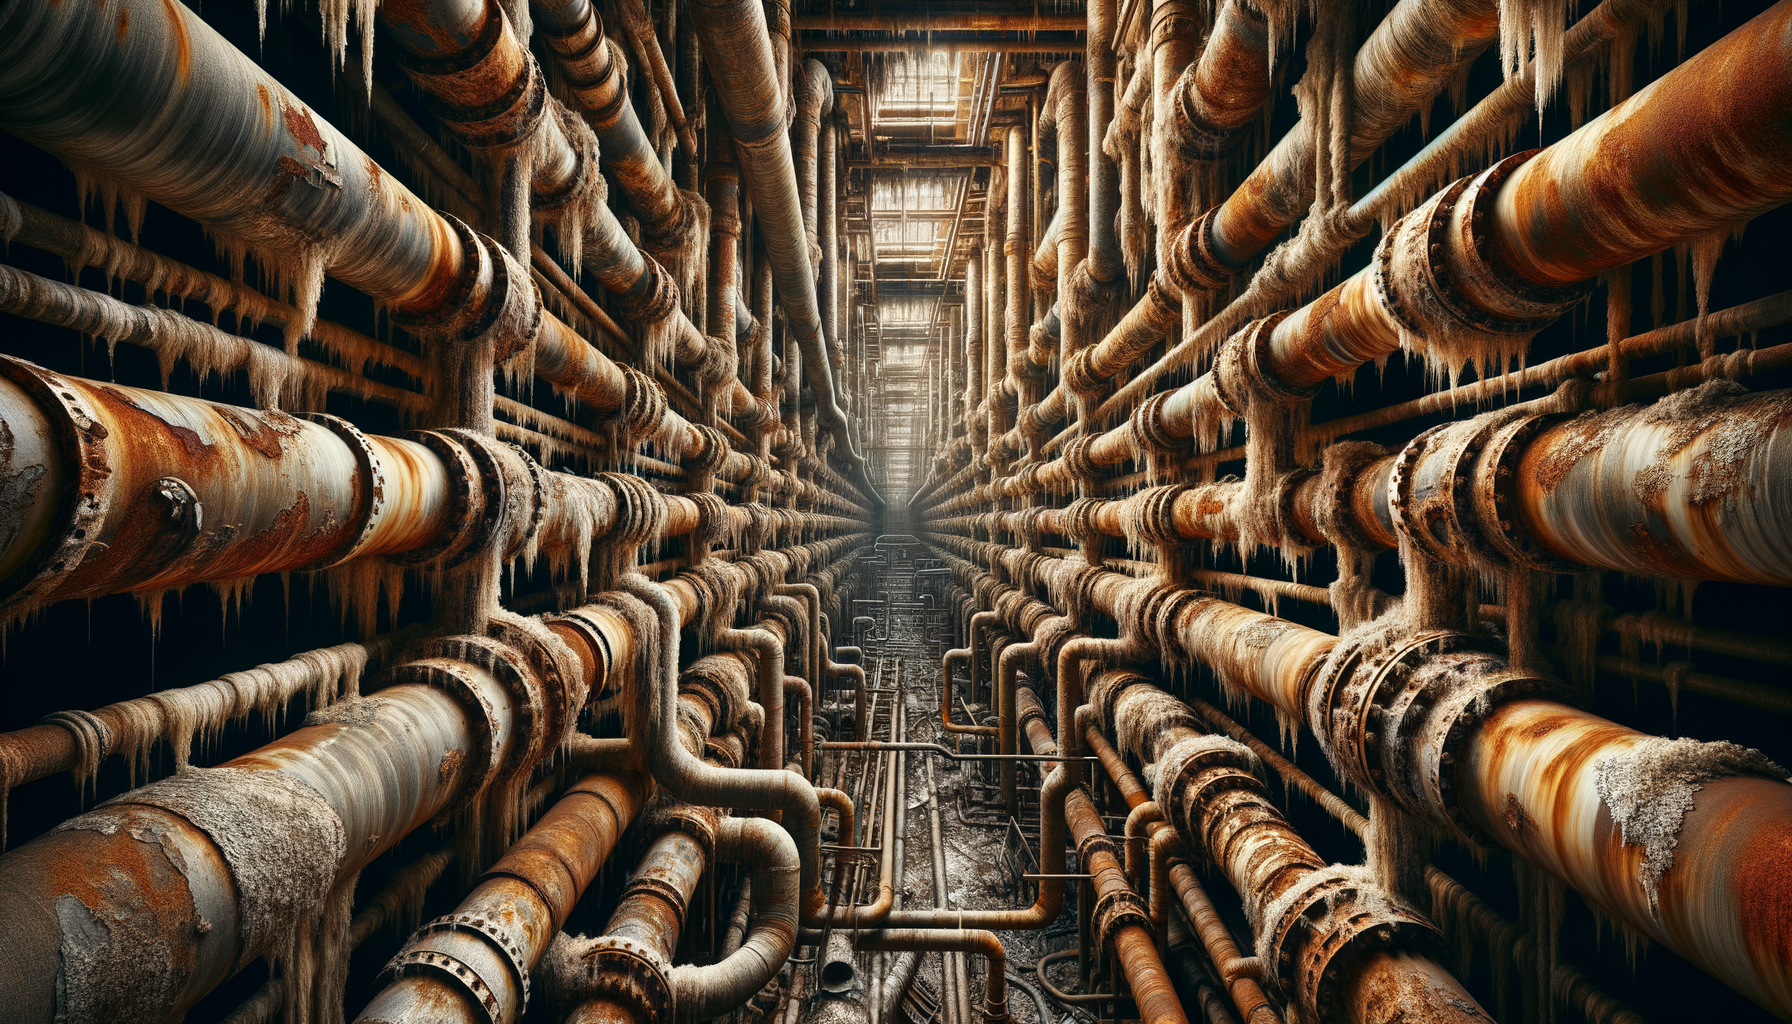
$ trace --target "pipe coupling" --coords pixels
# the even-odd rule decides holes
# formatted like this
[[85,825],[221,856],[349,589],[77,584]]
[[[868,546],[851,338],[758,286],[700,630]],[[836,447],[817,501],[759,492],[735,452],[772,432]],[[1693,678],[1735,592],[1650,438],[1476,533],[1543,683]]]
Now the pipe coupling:
[[1559,682],[1509,666],[1502,644],[1492,640],[1450,631],[1426,631],[1405,637],[1403,623],[1348,635],[1334,647],[1308,697],[1308,719],[1335,769],[1354,785],[1395,802],[1410,813],[1453,826],[1464,838],[1476,838],[1476,828],[1459,806],[1456,775],[1472,734],[1501,706],[1513,700],[1537,697],[1567,702],[1572,696]]
[[[1138,928],[1155,935],[1155,927],[1152,923],[1147,902],[1129,886],[1114,886],[1098,896],[1092,911],[1092,917],[1097,949],[1105,953],[1112,950],[1113,936],[1123,928]],[[1121,859],[1116,851],[1115,862]]]
[[1583,572],[1587,567],[1553,557],[1530,537],[1517,514],[1521,476],[1518,465],[1530,441],[1555,418],[1519,417],[1500,411],[1433,428],[1418,435],[1401,450],[1391,471],[1386,497],[1395,530],[1429,559],[1490,569],[1517,567],[1550,572]]
[[[1220,208],[1216,206],[1186,224],[1174,237],[1169,248],[1169,261],[1162,269],[1162,275],[1172,291],[1184,296],[1227,288],[1235,272],[1220,259],[1214,250],[1212,239],[1213,225]],[[1153,275],[1153,287],[1158,278]]]
[[1220,735],[1192,735],[1179,739],[1157,758],[1154,767],[1153,797],[1177,831],[1197,849],[1208,851],[1207,826],[1224,815],[1208,813],[1227,794],[1239,791],[1268,800],[1263,766],[1255,753],[1242,744]]
[[463,343],[491,337],[495,345],[495,358],[500,364],[533,343],[543,321],[543,309],[528,269],[494,239],[477,232],[451,214],[440,215],[457,236],[463,256],[460,273],[435,303],[416,303],[406,309],[395,309],[389,314],[393,323],[435,343]]
[[1335,866],[1314,870],[1265,910],[1258,954],[1288,998],[1311,1020],[1346,1020],[1353,1016],[1345,1002],[1353,976],[1368,957],[1391,950],[1416,951],[1440,960],[1448,957],[1442,933],[1414,909],[1369,879],[1364,868]]
[[1589,293],[1594,281],[1550,289],[1524,280],[1498,260],[1490,259],[1489,225],[1498,218],[1494,208],[1498,190],[1517,168],[1541,151],[1533,150],[1510,156],[1487,170],[1458,180],[1400,220],[1378,243],[1372,265],[1374,290],[1384,309],[1430,360],[1449,363],[1452,371],[1472,360],[1488,367],[1554,321]]
[[444,915],[424,924],[383,968],[378,982],[384,986],[404,977],[430,976],[466,993],[472,1003],[484,1012],[490,1024],[508,1024],[521,1018],[527,1008],[531,992],[531,980],[528,965],[528,940],[515,921],[469,913]]
[[546,82],[532,53],[520,43],[505,16],[487,17],[479,38],[449,58],[424,58],[401,47],[395,48],[396,59],[424,94],[426,104],[460,144],[476,150],[512,149],[530,139],[541,123],[547,106]]
[[584,944],[572,966],[574,977],[560,980],[556,986],[576,990],[583,999],[608,999],[621,1004],[638,1024],[672,1024],[675,1019],[673,993],[669,980],[669,967],[655,951],[645,944],[619,937],[603,935]]
[[1283,383],[1270,367],[1270,343],[1276,327],[1289,316],[1288,310],[1251,322],[1226,340],[1216,356],[1212,372],[1214,388],[1221,402],[1234,416],[1243,417],[1248,415],[1253,402],[1261,401],[1293,406],[1318,394],[1319,385],[1297,388]]
[[466,772],[457,797],[436,819],[445,823],[497,781],[527,771],[559,742],[560,735],[548,736],[551,700],[533,666],[521,652],[500,641],[478,636],[437,637],[421,646],[416,658],[393,669],[393,684],[420,683],[445,692],[460,704],[469,718],[470,750],[455,764],[445,760],[440,770],[445,776]]

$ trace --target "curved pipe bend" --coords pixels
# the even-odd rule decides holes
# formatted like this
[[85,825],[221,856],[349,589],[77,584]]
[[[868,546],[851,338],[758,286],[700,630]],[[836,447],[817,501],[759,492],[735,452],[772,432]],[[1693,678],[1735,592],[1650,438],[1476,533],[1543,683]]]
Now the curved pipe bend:
[[[637,729],[631,737],[637,744],[636,755],[649,769],[655,781],[680,800],[698,805],[785,811],[783,824],[795,841],[800,857],[803,900],[820,902],[820,805],[813,785],[779,765],[776,769],[727,769],[705,763],[681,744],[676,713],[680,640],[680,606],[661,584],[654,583],[635,572],[620,579],[621,589],[646,602],[656,615],[660,632],[660,662],[655,668],[656,679],[642,689],[646,705],[643,729]],[[782,708],[782,666],[779,648],[777,681],[771,688]],[[765,748],[782,727],[774,725],[761,739],[761,763],[765,762]],[[771,637],[767,631],[730,631],[761,633]]]
[[727,818],[720,821],[716,836],[715,862],[748,865],[755,921],[738,949],[714,965],[678,965],[669,973],[675,1009],[680,1023],[711,1019],[747,1002],[776,975],[793,951],[796,938],[801,859],[796,843],[784,829],[765,818]]

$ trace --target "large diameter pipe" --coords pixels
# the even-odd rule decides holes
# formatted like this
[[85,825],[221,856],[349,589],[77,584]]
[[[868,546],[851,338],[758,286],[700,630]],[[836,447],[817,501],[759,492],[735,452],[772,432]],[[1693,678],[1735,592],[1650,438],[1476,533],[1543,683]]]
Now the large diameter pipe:
[[863,459],[852,445],[849,425],[839,407],[826,348],[789,138],[785,130],[783,95],[777,79],[764,8],[757,0],[700,0],[691,7],[691,14],[735,138],[736,152],[753,202],[754,216],[787,316],[788,326],[802,354],[803,372],[815,393],[820,426],[834,436],[837,452],[855,466],[865,493],[876,502]]
[[[375,699],[347,702],[314,716],[312,724],[218,768],[190,770],[125,794],[0,858],[0,894],[13,915],[15,955],[0,959],[10,1012],[16,1020],[175,1020],[225,978],[266,954],[288,958],[299,923],[346,911],[358,871],[410,832],[480,796],[497,778],[525,779],[534,759],[560,739],[544,735],[551,721],[569,722],[568,715],[542,716],[537,732],[524,732],[512,690],[490,670],[453,653],[499,658],[506,675],[539,689],[544,678],[510,649],[475,637],[439,641],[437,654],[400,667],[398,681]],[[303,963],[327,964],[342,952],[329,947],[327,927],[320,947],[289,963],[288,1014],[316,999],[340,999],[327,977],[305,977]],[[583,704],[582,694],[538,692],[544,707]],[[370,791],[367,779],[390,780]]]
[[[1753,77],[1787,65],[1792,3],[1781,2],[1557,144],[1537,153],[1516,155],[1443,189],[1384,235],[1374,264],[1289,315],[1254,324],[1230,339],[1214,371],[1179,390],[1164,405],[1166,427],[1177,437],[1193,436],[1224,407],[1240,412],[1254,390],[1272,400],[1295,401],[1308,396],[1323,382],[1414,343],[1452,376],[1466,364],[1496,376],[1533,335],[1579,301],[1595,275],[1715,230],[1725,231],[1792,198],[1792,173],[1782,155],[1792,151],[1792,75],[1772,75],[1757,89]],[[1658,155],[1647,162],[1622,156],[1639,151]]]
[[365,435],[335,416],[296,417],[53,374],[20,360],[0,360],[0,419],[15,440],[9,470],[23,483],[14,526],[0,555],[0,578],[11,600],[37,602],[134,590],[158,590],[205,580],[237,579],[268,572],[332,565],[354,557],[399,553],[420,547],[448,527],[450,474],[438,454],[417,441]]
[[552,315],[542,312],[523,268],[465,225],[443,218],[192,12],[178,4],[123,0],[117,6],[45,5],[19,0],[0,9],[0,127],[82,169],[199,222],[231,248],[249,249],[292,295],[300,313],[285,325],[289,344],[308,333],[325,273],[365,292],[420,329],[453,333],[495,311],[528,324],[525,304],[540,314],[534,333],[537,371],[601,411],[616,409],[629,397],[630,386],[621,369]]
[[[443,219],[194,13],[180,4],[130,0],[104,5],[58,5],[16,0],[0,8],[0,125],[16,136],[200,222],[236,243],[252,245],[275,262],[284,277],[314,289],[324,271],[402,310],[432,307],[448,297],[463,259],[458,238]],[[288,263],[273,256],[281,252],[293,254]]]
[[1572,285],[1695,235],[1740,224],[1792,198],[1792,73],[1792,3],[1781,1],[1518,169],[1500,193],[1490,237],[1494,258],[1539,288]]

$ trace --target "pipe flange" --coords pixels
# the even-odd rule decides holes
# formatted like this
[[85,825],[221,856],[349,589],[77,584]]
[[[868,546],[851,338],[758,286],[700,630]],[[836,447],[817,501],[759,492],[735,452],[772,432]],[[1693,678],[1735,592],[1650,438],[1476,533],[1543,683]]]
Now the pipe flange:
[[432,432],[447,437],[467,453],[475,470],[474,477],[480,492],[479,512],[470,542],[454,556],[441,558],[438,565],[445,569],[454,568],[486,553],[491,546],[500,545],[499,555],[508,559],[516,553],[505,534],[507,526],[517,533],[527,532],[529,521],[538,515],[536,507],[542,496],[526,492],[538,490],[525,468],[512,465],[513,460],[495,438],[464,429],[449,428]]
[[445,824],[483,792],[500,767],[497,710],[491,706],[476,678],[477,667],[455,658],[423,655],[398,666],[390,672],[391,685],[421,684],[446,693],[468,712],[470,739],[466,752],[457,757],[451,752],[439,767],[439,781],[445,785],[456,775],[465,775],[456,798],[437,815],[434,824]]
[[545,735],[556,744],[567,735],[582,710],[590,701],[590,694],[584,690],[581,665],[576,655],[566,643],[535,621],[506,615],[492,617],[488,625],[488,636],[508,650],[521,655],[532,669],[548,713],[545,719]]
[[[527,65],[503,92],[487,103],[476,107],[465,107],[438,97],[434,89],[427,85],[423,89],[426,105],[463,146],[477,150],[505,150],[519,147],[536,133],[545,115],[547,92],[544,78],[534,57],[526,45],[518,45]],[[453,76],[464,80],[483,77],[480,67],[476,64]],[[485,59],[492,59],[500,68],[508,62],[497,59],[495,54],[487,54]],[[455,88],[466,88],[461,83],[455,83]]]
[[116,495],[116,476],[111,472],[107,430],[79,389],[58,375],[25,360],[0,354],[0,375],[21,388],[50,423],[66,474],[70,475],[61,485],[52,542],[43,544],[0,583],[0,607],[25,603],[57,586],[62,580],[79,569],[90,555],[107,549],[98,541]]
[[645,828],[645,836],[657,837],[672,832],[677,832],[692,838],[702,850],[705,863],[714,862],[718,817],[716,809],[688,804],[667,804],[649,814]]
[[[422,973],[444,975],[464,988],[494,1024],[517,1020],[527,1011],[532,987],[524,939],[513,936],[496,921],[480,915],[461,913],[439,917],[424,924],[412,935],[405,948],[386,965],[380,976],[382,982],[388,983],[401,977]],[[521,1006],[512,1008],[501,1006],[493,988],[473,966],[445,951],[419,947],[431,934],[458,933],[475,936],[496,953],[515,979],[522,996]]]
[[416,309],[390,311],[388,315],[392,324],[431,339],[475,336],[492,321],[474,326],[471,322],[482,312],[487,312],[492,304],[485,301],[493,287],[494,271],[492,254],[482,237],[453,214],[441,213],[441,217],[455,235],[462,253],[461,272],[437,301]]
[[1385,448],[1366,442],[1346,442],[1329,446],[1325,452],[1318,495],[1311,509],[1313,517],[1326,541],[1340,548],[1351,548],[1360,551],[1374,551],[1380,546],[1357,526],[1352,512],[1356,487],[1362,473],[1387,455]]
[[1507,667],[1503,658],[1485,659],[1476,669],[1471,682],[1428,697],[1431,704],[1421,721],[1401,721],[1401,745],[1409,751],[1408,758],[1416,764],[1412,783],[1416,798],[1434,808],[1433,817],[1441,815],[1462,839],[1510,846],[1526,826],[1522,816],[1511,816],[1505,824],[1515,835],[1508,837],[1487,836],[1461,807],[1457,775],[1462,766],[1459,754],[1469,749],[1472,738],[1497,709],[1513,701],[1536,698],[1547,699],[1570,705],[1577,700],[1573,691],[1561,682],[1528,671]]
[[1429,558],[1453,564],[1480,564],[1503,570],[1509,564],[1502,551],[1484,540],[1472,508],[1469,488],[1475,477],[1474,466],[1494,424],[1484,416],[1427,430],[1403,448],[1396,461],[1390,493],[1397,531],[1406,536],[1414,549]]
[[1446,428],[1449,424],[1440,424],[1423,431],[1404,447],[1397,457],[1390,473],[1387,497],[1390,512],[1395,528],[1396,536],[1406,536],[1415,543],[1419,542],[1418,534],[1427,533],[1426,524],[1418,519],[1412,498],[1415,471],[1428,439]]
[[1096,855],[1104,853],[1118,860],[1122,855],[1119,845],[1110,837],[1099,830],[1087,835],[1077,842],[1076,846],[1078,862],[1087,872]]
[[1142,929],[1151,934],[1156,934],[1146,901],[1129,887],[1125,888],[1116,887],[1098,897],[1091,912],[1097,948],[1105,954],[1112,950],[1113,935],[1122,928],[1133,927]]
[[[1403,787],[1388,781],[1385,746],[1389,738],[1386,717],[1389,706],[1397,702],[1410,705],[1414,696],[1401,694],[1414,669],[1408,658],[1420,663],[1433,654],[1455,649],[1457,639],[1475,643],[1482,652],[1492,650],[1491,643],[1448,631],[1430,630],[1403,637],[1380,631],[1341,640],[1320,670],[1320,675],[1309,696],[1309,717],[1340,776],[1362,788],[1388,798],[1399,800]],[[1426,808],[1408,808],[1424,815]]]
[[588,997],[606,997],[622,1003],[633,1013],[633,1019],[641,1024],[674,1024],[673,994],[668,979],[668,968],[654,950],[642,943],[615,936],[603,936],[591,941],[581,956],[587,987],[582,994]]
[[[1150,397],[1135,409],[1130,419],[1134,437],[1138,445],[1148,457],[1162,460],[1175,457],[1188,451],[1192,439],[1177,437],[1169,433],[1165,427],[1164,407],[1172,396],[1172,392],[1164,392]],[[1094,438],[1078,439],[1087,440],[1092,446]]]
[[1188,836],[1200,836],[1205,815],[1196,811],[1226,793],[1241,790],[1259,794],[1264,792],[1264,771],[1258,757],[1247,747],[1227,737],[1212,734],[1186,737],[1178,741],[1157,761],[1153,798],[1178,830]]
[[[1238,147],[1247,136],[1255,117],[1231,129],[1215,126],[1191,107],[1191,99],[1200,93],[1195,84],[1199,61],[1187,65],[1172,89],[1175,99],[1173,106],[1172,129],[1178,152],[1187,159],[1197,161],[1212,161],[1223,157]],[[1238,10],[1247,11],[1248,7],[1240,5]]]
[[404,439],[423,445],[443,463],[447,478],[446,490],[447,524],[434,539],[419,548],[386,555],[388,561],[402,565],[416,565],[439,562],[445,565],[457,565],[464,561],[466,552],[478,546],[484,514],[484,485],[471,453],[447,434],[435,431],[408,431],[400,435]]
[[1275,328],[1290,315],[1287,310],[1251,322],[1226,340],[1216,357],[1211,374],[1215,391],[1226,409],[1234,415],[1242,417],[1248,414],[1252,402],[1262,400],[1292,406],[1311,398],[1318,393],[1319,386],[1295,389],[1285,386],[1267,368],[1269,361],[1268,347]]
[[446,952],[426,949],[402,952],[387,963],[380,976],[382,980],[394,980],[408,976],[429,975],[439,977],[466,992],[474,1005],[480,1008],[489,1024],[504,1024],[515,1017],[506,1017],[493,989],[472,965]]
[[1277,533],[1284,552],[1308,552],[1318,546],[1307,538],[1296,508],[1295,500],[1301,487],[1317,474],[1310,469],[1296,468],[1280,475],[1274,483],[1275,506],[1274,510]]
[[1092,365],[1094,346],[1088,346],[1078,350],[1062,363],[1060,377],[1063,384],[1077,398],[1088,401],[1101,397],[1112,385],[1111,377],[1096,374]]
[[1589,566],[1560,558],[1540,546],[1524,526],[1520,518],[1522,484],[1519,464],[1530,443],[1546,428],[1566,418],[1555,416],[1520,417],[1500,426],[1489,434],[1474,465],[1471,498],[1474,518],[1489,548],[1499,552],[1510,564],[1544,572],[1579,573],[1588,571]]
[[385,479],[382,465],[368,437],[343,418],[323,413],[297,413],[296,417],[325,427],[348,447],[355,457],[358,473],[355,517],[360,526],[336,551],[305,567],[305,571],[324,569],[340,564],[358,556],[370,542],[385,511],[386,504],[384,495]]
[[[1228,287],[1236,271],[1224,263],[1213,249],[1212,234],[1220,207],[1215,206],[1192,221],[1177,234],[1171,247],[1168,265],[1161,272],[1172,290],[1183,295],[1192,295],[1200,292],[1217,291]],[[1157,283],[1154,274],[1153,287]]]
[[1407,222],[1420,211],[1414,210],[1395,222],[1393,227],[1382,233],[1381,240],[1375,243],[1375,252],[1369,261],[1369,282],[1381,307],[1406,334],[1423,334],[1424,330],[1401,299],[1399,290],[1394,287],[1394,238],[1404,230]]
[[1268,965],[1285,994],[1315,1020],[1345,1020],[1350,1015],[1343,1003],[1349,982],[1364,958],[1392,949],[1411,950],[1440,958],[1447,957],[1442,933],[1416,911],[1359,874],[1360,870],[1334,866],[1313,871],[1273,908],[1281,911],[1267,931]]
[[438,637],[424,644],[420,652],[425,657],[454,659],[478,666],[492,676],[510,697],[512,721],[510,732],[511,748],[509,758],[497,767],[506,775],[528,770],[551,745],[558,744],[559,736],[549,736],[546,726],[551,719],[544,685],[521,652],[496,639],[473,636]]
[[1534,330],[1541,329],[1588,295],[1594,288],[1596,279],[1559,287],[1540,286],[1522,277],[1504,262],[1490,259],[1491,240],[1488,229],[1497,217],[1494,209],[1501,186],[1519,167],[1541,153],[1541,148],[1512,154],[1474,177],[1461,201],[1465,213],[1459,220],[1461,227],[1459,253],[1471,285],[1479,285],[1491,278],[1501,286],[1497,290],[1476,287],[1477,294],[1495,293],[1508,303],[1507,316],[1521,322],[1537,322]]
[[596,616],[581,607],[562,614],[543,616],[544,625],[557,626],[571,631],[601,660],[602,668],[598,675],[603,685],[587,695],[587,705],[594,704],[618,695],[623,685],[622,674],[615,671],[615,652],[612,648],[603,624]]

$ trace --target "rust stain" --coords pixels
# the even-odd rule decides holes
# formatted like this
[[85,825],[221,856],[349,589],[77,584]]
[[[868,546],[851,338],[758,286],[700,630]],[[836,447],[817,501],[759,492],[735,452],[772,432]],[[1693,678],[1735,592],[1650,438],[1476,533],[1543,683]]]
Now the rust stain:
[[184,87],[190,79],[191,71],[191,41],[184,21],[183,10],[176,0],[163,0],[163,7],[175,36],[177,70],[180,82]]
[[122,7],[119,12],[116,25],[115,37],[118,42],[123,42],[128,34],[129,20],[129,7]]
[[282,115],[289,133],[302,148],[309,147],[316,149],[319,159],[325,156],[327,145],[309,111],[298,103],[288,103],[283,106]]

